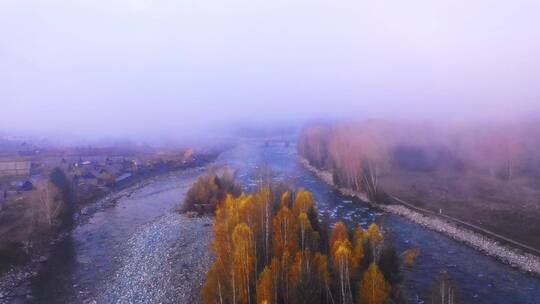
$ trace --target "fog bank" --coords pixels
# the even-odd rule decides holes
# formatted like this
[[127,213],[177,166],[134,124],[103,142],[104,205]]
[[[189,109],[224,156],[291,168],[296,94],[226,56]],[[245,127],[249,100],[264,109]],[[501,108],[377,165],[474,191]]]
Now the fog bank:
[[9,0],[0,2],[0,101],[1,108],[0,131],[34,132],[56,136],[154,138],[197,137],[249,124],[278,126],[318,118],[339,118],[394,117],[448,119],[483,119],[531,116],[540,111],[539,88],[540,82],[540,2],[532,0],[502,1],[434,1],[414,0],[405,2],[383,1],[270,1],[169,1],[129,0],[97,1],[81,0],[20,1]]

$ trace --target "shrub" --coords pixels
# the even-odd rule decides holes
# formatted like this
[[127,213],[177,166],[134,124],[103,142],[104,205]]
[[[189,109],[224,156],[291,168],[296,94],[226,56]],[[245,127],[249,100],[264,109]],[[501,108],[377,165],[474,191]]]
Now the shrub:
[[218,203],[224,200],[227,194],[230,194],[236,197],[241,194],[241,187],[236,183],[234,175],[230,170],[225,170],[220,174],[213,171],[206,175],[198,177],[197,179],[188,191],[182,207],[180,211],[194,211],[200,214],[214,212]]

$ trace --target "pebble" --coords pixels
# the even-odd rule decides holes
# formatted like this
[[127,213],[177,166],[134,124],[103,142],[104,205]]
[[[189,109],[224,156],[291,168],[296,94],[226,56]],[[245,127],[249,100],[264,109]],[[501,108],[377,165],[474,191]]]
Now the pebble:
[[382,207],[387,211],[404,217],[414,222],[432,230],[440,232],[454,239],[496,258],[505,263],[518,268],[524,271],[540,274],[540,257],[528,253],[524,253],[519,250],[505,246],[489,238],[474,232],[461,228],[441,219],[425,216],[400,205],[387,205]]
[[121,266],[113,277],[103,288],[104,292],[93,300],[99,303],[201,303],[200,291],[206,277],[206,273],[212,262],[212,255],[209,247],[213,236],[212,229],[213,219],[208,217],[197,217],[191,218],[174,213],[170,213],[149,224],[144,226],[127,241],[125,247],[126,253],[120,261]]

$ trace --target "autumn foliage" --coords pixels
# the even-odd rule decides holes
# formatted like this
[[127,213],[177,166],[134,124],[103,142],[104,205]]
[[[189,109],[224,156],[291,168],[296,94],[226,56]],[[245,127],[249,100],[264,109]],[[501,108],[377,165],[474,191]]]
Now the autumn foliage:
[[[208,274],[203,290],[204,303],[232,303],[236,304],[269,303],[366,303],[371,304],[382,303],[394,297],[393,289],[398,285],[392,286],[380,268],[386,267],[378,262],[384,242],[383,235],[376,224],[372,224],[366,232],[359,226],[351,232],[343,222],[337,222],[331,232],[322,227],[318,218],[311,193],[303,190],[295,192],[274,193],[266,187],[252,194],[242,194],[235,198],[230,195],[217,207],[214,229],[215,237],[211,246],[216,258]],[[328,244],[322,243],[323,239],[329,239]]]
[[211,170],[208,174],[198,177],[189,190],[184,201],[181,211],[194,211],[200,213],[213,213],[218,203],[224,200],[227,194],[237,196],[241,193],[240,186],[236,183],[233,172],[226,170],[220,173]]

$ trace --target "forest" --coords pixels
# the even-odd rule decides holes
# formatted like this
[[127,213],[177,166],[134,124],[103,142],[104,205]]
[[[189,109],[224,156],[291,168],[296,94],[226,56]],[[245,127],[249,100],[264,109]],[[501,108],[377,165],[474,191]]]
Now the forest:
[[325,220],[320,219],[311,193],[302,189],[283,191],[270,187],[264,187],[252,194],[228,195],[225,200],[217,205],[214,227],[214,239],[211,247],[215,256],[215,260],[208,273],[203,289],[204,303],[240,303],[244,304],[259,303],[364,303],[369,304],[402,303],[404,298],[401,286],[401,267],[410,267],[418,253],[414,248],[399,254],[386,240],[382,230],[373,222],[366,231],[359,226],[350,229],[342,222],[337,222],[331,229]]
[[381,120],[366,120],[350,122],[313,124],[303,129],[298,141],[298,153],[314,167],[331,172],[336,185],[365,193],[375,203],[392,203],[391,194],[418,206],[447,214],[520,241],[540,249],[540,240],[531,236],[540,232],[536,219],[540,216],[537,199],[540,195],[540,123],[534,120],[488,122],[442,123]]

